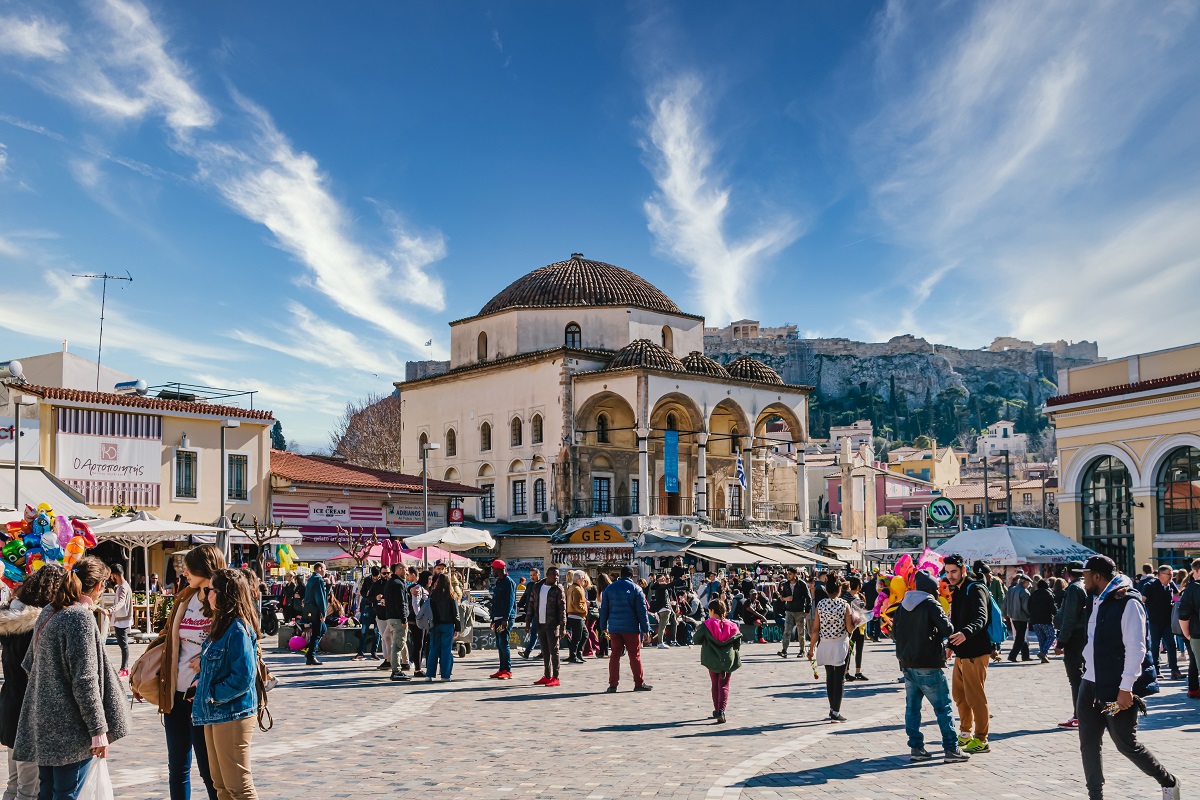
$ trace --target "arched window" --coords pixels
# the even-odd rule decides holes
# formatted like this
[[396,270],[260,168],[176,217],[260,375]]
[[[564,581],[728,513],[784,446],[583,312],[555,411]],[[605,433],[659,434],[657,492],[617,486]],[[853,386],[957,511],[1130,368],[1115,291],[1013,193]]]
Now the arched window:
[[600,413],[597,417],[596,423],[597,431],[597,444],[607,444],[610,442],[609,431],[609,419],[606,413]]
[[519,447],[522,443],[522,423],[520,419],[516,417],[514,417],[510,425],[511,434],[510,437],[510,445],[513,447]]
[[581,335],[581,327],[576,323],[572,322],[566,326],[565,333],[565,347],[578,349],[582,347]]
[[1193,532],[1200,531],[1200,449],[1188,446],[1176,449],[1169,454],[1160,468],[1156,484],[1159,522],[1158,531],[1162,533]]
[[670,352],[673,352],[673,334],[672,329],[668,326],[664,326],[662,329],[662,346]]
[[531,419],[531,440],[532,444],[541,444],[543,441],[543,419],[541,415],[537,414]]
[[484,331],[479,333],[477,341],[477,361],[482,362],[486,361],[488,356],[488,348],[487,335]]
[[667,430],[678,430],[677,417],[673,412],[669,412],[666,417],[666,426]]
[[456,433],[454,429],[449,429],[446,434],[446,453],[447,457],[452,457],[456,456]]
[[1084,473],[1081,489],[1082,525],[1082,543],[1096,551],[1113,559],[1120,570],[1129,573],[1133,571],[1133,554],[1131,477],[1125,465],[1116,457],[1104,456],[1094,461]]
[[428,434],[422,432],[419,437],[418,448],[418,455],[423,455],[426,449],[429,442]]
[[731,455],[741,451],[741,443],[737,426],[733,426],[730,430],[730,436],[729,445]]
[[544,513],[546,510],[546,487],[544,479],[539,478],[534,481],[533,497],[534,513]]
[[487,422],[483,422],[480,428],[480,451],[490,451],[491,447],[491,425]]

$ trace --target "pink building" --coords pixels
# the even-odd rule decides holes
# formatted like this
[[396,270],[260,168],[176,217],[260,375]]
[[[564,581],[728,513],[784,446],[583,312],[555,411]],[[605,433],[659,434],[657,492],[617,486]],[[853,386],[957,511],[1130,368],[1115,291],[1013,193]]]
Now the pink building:
[[[869,471],[875,478],[876,508],[879,514],[896,514],[919,525],[919,513],[934,499],[936,487],[932,483],[877,467],[857,467],[851,479],[858,481]],[[837,473],[826,477],[829,514],[842,515],[841,477]]]

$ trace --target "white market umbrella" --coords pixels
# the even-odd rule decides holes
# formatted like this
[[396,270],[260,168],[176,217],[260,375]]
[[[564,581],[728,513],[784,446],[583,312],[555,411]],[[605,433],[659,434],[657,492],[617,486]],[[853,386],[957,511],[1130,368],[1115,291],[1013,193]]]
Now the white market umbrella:
[[964,531],[950,538],[934,550],[941,555],[959,554],[968,565],[975,560],[981,560],[989,565],[1008,566],[1024,564],[1061,564],[1071,561],[1085,561],[1096,552],[1056,531],[1048,529],[1011,526],[995,526],[995,527]]
[[426,533],[404,538],[404,545],[406,549],[413,549],[431,546],[454,552],[464,551],[477,547],[484,547],[492,550],[495,546],[495,541],[487,530],[467,528],[460,526],[449,526],[432,530]]
[[143,547],[147,583],[146,604],[146,632],[150,633],[149,547],[168,541],[180,541],[196,534],[209,534],[224,530],[216,527],[161,519],[145,511],[141,511],[131,515],[122,515],[91,523],[90,527],[98,541],[111,541],[129,548],[131,559],[133,547]]

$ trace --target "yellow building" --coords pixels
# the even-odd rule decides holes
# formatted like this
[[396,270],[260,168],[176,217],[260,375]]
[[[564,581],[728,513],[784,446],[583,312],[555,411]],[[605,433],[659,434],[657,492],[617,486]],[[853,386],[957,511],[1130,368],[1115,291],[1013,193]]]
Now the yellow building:
[[936,458],[931,448],[921,449],[905,447],[888,452],[888,469],[897,473],[929,482],[941,488],[961,483],[961,468],[965,455],[956,453],[952,448],[937,448]]
[[1145,561],[1181,565],[1200,552],[1200,343],[1061,371],[1058,396],[1049,399],[1046,410],[1056,430],[1059,455],[1060,489],[1058,496],[1061,532],[1112,558],[1128,573]]

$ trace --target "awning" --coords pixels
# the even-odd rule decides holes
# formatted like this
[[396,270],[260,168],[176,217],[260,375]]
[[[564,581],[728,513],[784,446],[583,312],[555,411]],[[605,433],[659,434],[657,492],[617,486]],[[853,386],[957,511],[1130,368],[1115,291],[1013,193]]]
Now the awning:
[[687,550],[686,554],[706,560],[729,564],[752,564],[768,560],[759,555],[737,547],[728,547],[714,548],[693,546]]
[[394,538],[389,528],[382,525],[357,526],[353,525],[334,526],[312,525],[301,525],[298,530],[302,543],[333,544],[337,541],[340,527],[342,538],[347,534],[357,537],[361,535],[369,539],[372,533],[380,540]]
[[783,565],[814,565],[818,562],[813,558],[803,556],[795,552],[776,547],[743,544],[739,549],[758,555],[764,560],[768,560]]
[[812,561],[820,565],[839,567],[845,567],[847,562],[840,560],[797,548],[787,548]]
[[[303,541],[301,530],[293,528],[286,528],[282,530],[267,543],[268,547],[283,544],[297,545]],[[228,531],[229,544],[246,545],[256,545],[255,539],[236,530]],[[196,544],[216,544],[217,533],[208,534],[200,533],[191,535],[192,542]]]
[[[10,519],[22,519],[25,504],[35,507],[40,503],[48,503],[56,514],[70,517],[95,518],[99,515],[78,499],[79,495],[42,467],[22,465],[20,477],[20,508],[15,509],[15,517],[8,511]],[[0,503],[6,506],[13,501],[14,474],[12,465],[0,465]]]

